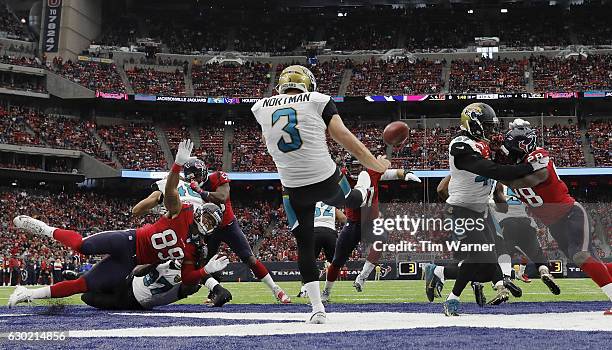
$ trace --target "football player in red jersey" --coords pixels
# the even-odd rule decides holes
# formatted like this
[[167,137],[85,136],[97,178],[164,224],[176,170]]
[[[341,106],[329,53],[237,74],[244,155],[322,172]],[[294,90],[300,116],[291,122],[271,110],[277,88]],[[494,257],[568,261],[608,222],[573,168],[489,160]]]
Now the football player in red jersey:
[[[351,253],[363,239],[368,240],[368,245],[371,244],[372,221],[379,216],[378,189],[379,181],[404,179],[406,181],[411,181],[422,182],[419,178],[411,172],[401,169],[389,169],[382,173],[369,169],[359,172],[358,178],[365,177],[370,177],[371,185],[368,195],[367,201],[369,205],[365,208],[353,208],[345,207],[345,213],[347,218],[347,222],[339,234],[333,259],[327,270],[327,276],[325,286],[322,292],[322,301],[327,302],[330,297],[333,286],[339,274],[340,270],[345,264]],[[380,258],[381,252],[370,249],[361,273],[357,277],[353,285],[358,292],[362,291],[367,278]],[[362,220],[362,210],[367,211],[367,220]],[[368,227],[361,227],[364,222]],[[384,239],[384,237],[378,237],[378,239]]]
[[[511,159],[517,163],[537,161],[547,166],[521,180],[506,182],[509,187],[513,188],[520,200],[525,203],[531,215],[541,220],[548,228],[551,235],[557,242],[561,251],[587,274],[602,290],[612,300],[612,263],[603,264],[592,252],[591,239],[591,228],[589,217],[585,209],[568,192],[567,186],[558,176],[553,162],[545,149],[537,147],[537,137],[535,131],[524,125],[514,127],[506,133],[502,149]],[[604,311],[606,315],[612,315],[612,309]]]
[[164,204],[168,212],[152,225],[148,224],[135,230],[104,231],[85,238],[78,232],[51,227],[43,222],[24,215],[17,216],[13,221],[16,227],[36,234],[54,238],[80,254],[89,255],[108,254],[105,258],[84,275],[75,280],[61,282],[48,287],[31,290],[24,287],[17,287],[9,299],[8,305],[13,306],[18,303],[45,298],[59,298],[89,291],[111,289],[126,278],[137,265],[160,263],[171,259],[182,260],[181,273],[183,284],[198,284],[203,277],[226,267],[228,263],[227,257],[212,258],[205,267],[197,268],[196,263],[200,245],[205,235],[213,231],[221,221],[221,212],[219,207],[211,203],[195,210],[191,205],[181,203],[177,189],[179,174],[184,164],[189,160],[193,145],[190,140],[184,140],[179,145],[175,162],[168,177],[165,190]]
[[202,166],[196,166],[196,162],[188,162],[185,166],[184,170],[185,178],[191,182],[191,188],[198,193],[204,201],[215,203],[224,207],[224,211],[222,220],[218,227],[207,237],[206,242],[208,248],[209,254],[216,254],[220,246],[221,242],[225,242],[236,255],[240,258],[243,263],[247,264],[255,276],[263,282],[273,293],[277,300],[286,305],[291,302],[290,298],[274,281],[266,268],[254,255],[246,237],[241,228],[234,214],[230,197],[230,180],[227,174],[221,171],[216,171],[209,174],[205,167],[202,171]]

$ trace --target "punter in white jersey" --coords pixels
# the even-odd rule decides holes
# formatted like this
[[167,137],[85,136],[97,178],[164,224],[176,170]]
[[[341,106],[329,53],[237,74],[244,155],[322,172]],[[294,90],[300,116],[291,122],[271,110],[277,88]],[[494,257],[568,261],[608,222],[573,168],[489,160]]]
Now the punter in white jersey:
[[[151,309],[158,306],[168,305],[195,293],[200,289],[200,285],[187,285],[181,283],[181,260],[171,260],[162,264],[156,265],[142,265],[136,268],[132,274],[120,285],[109,291],[90,291],[83,294],[81,298],[86,304],[99,309],[126,310],[132,310]],[[206,267],[215,272],[221,270],[227,266],[228,262],[227,258],[215,255]],[[222,288],[219,284],[214,288]]]
[[252,108],[253,115],[261,127],[263,140],[276,165],[284,189],[283,200],[290,227],[296,239],[298,248],[298,265],[311,301],[313,311],[307,322],[314,323],[325,323],[326,319],[325,309],[321,301],[318,279],[318,270],[314,253],[314,218],[315,204],[319,201],[338,207],[347,206],[356,208],[367,203],[370,184],[369,175],[362,176],[353,190],[332,159],[327,146],[327,133],[366,167],[378,172],[384,172],[390,164],[383,155],[376,159],[365,146],[345,127],[334,103],[330,96],[316,92],[316,79],[306,67],[294,65],[286,68],[280,74],[277,89],[279,95],[261,99]]

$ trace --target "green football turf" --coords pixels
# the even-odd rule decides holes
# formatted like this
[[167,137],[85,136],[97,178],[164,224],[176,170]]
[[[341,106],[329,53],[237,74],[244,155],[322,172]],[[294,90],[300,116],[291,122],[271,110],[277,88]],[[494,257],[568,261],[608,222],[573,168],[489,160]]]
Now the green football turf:
[[[427,302],[424,292],[424,281],[420,280],[403,281],[367,281],[363,293],[357,293],[352,286],[352,281],[339,281],[335,284],[331,299],[331,303],[396,303]],[[529,285],[522,282],[516,282],[523,290],[523,297],[518,299],[510,299],[515,301],[532,302],[577,301],[604,301],[608,299],[603,293],[590,279],[557,279],[561,289],[561,295],[557,296],[552,295],[544,284],[539,280],[534,280]],[[255,282],[229,283],[222,283],[233,295],[232,304],[263,304],[274,303],[275,299],[270,291],[263,283]],[[301,286],[299,282],[280,282],[279,284],[289,295],[294,303],[306,303],[307,299],[295,297]],[[199,292],[177,303],[182,304],[198,304],[203,302],[207,295],[207,290],[203,287]],[[0,287],[0,303],[5,305],[14,287]],[[82,304],[79,295],[63,299],[61,303],[72,304]],[[473,302],[474,298],[470,288],[465,290],[461,301]],[[495,294],[488,283],[484,289],[488,300]],[[447,295],[451,290],[453,281],[448,281],[444,287],[443,296]],[[48,301],[35,301],[35,304],[46,305]],[[437,299],[437,303],[444,299]]]

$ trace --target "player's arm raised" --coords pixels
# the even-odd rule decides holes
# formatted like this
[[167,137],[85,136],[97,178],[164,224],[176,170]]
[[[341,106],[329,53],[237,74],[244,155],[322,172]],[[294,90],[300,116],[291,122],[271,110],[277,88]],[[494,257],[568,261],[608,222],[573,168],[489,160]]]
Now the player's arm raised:
[[[228,182],[219,186],[214,192],[210,192],[202,190],[197,187],[196,191],[201,195],[202,199],[209,201],[216,204],[224,204],[229,197],[230,193],[230,187]],[[192,181],[192,188],[194,188],[194,183]]]
[[138,217],[136,216],[141,216],[145,214],[151,210],[158,205],[162,194],[160,190],[153,192],[146,198],[142,200],[138,203],[132,208],[132,215]]
[[369,169],[382,173],[386,171],[390,165],[390,163],[385,156],[374,157],[364,144],[346,127],[338,114],[333,114],[327,128],[330,136],[357,159],[362,165]]
[[175,161],[167,178],[166,181],[164,193],[164,205],[168,211],[168,216],[172,218],[179,214],[181,210],[181,204],[179,194],[177,188],[179,181],[179,175],[183,166],[190,158],[193,147],[193,144],[191,140],[184,140],[179,143]]
[[493,199],[495,203],[497,213],[498,212],[503,213],[507,213],[508,209],[508,204],[505,197],[504,192],[503,185],[499,182],[497,182],[495,189],[493,193]]

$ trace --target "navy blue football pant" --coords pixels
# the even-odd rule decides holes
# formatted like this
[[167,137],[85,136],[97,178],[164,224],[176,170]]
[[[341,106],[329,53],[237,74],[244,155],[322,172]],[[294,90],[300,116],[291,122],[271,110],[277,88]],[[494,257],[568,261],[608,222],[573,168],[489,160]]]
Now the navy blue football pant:
[[304,283],[307,283],[318,280],[319,271],[316,264],[314,226],[314,220],[315,204],[319,201],[337,207],[347,206],[356,208],[360,206],[363,200],[361,192],[351,189],[345,176],[336,169],[335,173],[326,180],[310,185],[294,188],[284,187],[283,202],[289,225],[292,232],[296,239],[298,250],[298,264]]
[[86,255],[96,255],[109,254],[83,275],[87,284],[88,290],[95,291],[111,291],[117,286],[122,284],[136,266],[136,230],[123,230],[121,231],[109,231],[101,232],[85,238],[82,243],[80,251]]
[[216,254],[220,246],[221,242],[225,242],[230,248],[244,263],[248,263],[248,258],[254,255],[246,237],[241,228],[236,218],[234,218],[227,226],[219,227],[207,238],[207,247],[209,251],[208,258],[209,258]]

